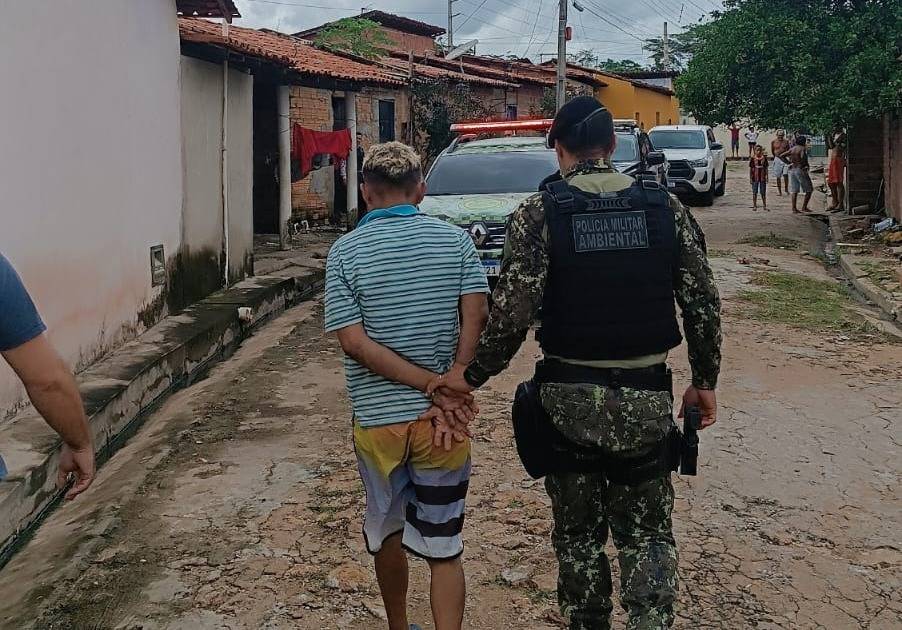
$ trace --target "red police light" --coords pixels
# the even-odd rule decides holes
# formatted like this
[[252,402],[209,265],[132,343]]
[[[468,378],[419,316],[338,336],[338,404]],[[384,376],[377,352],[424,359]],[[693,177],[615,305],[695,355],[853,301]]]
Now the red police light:
[[472,122],[451,124],[450,132],[462,134],[473,134],[496,133],[511,131],[547,131],[553,123],[553,119],[535,119],[531,120],[515,120],[484,122]]

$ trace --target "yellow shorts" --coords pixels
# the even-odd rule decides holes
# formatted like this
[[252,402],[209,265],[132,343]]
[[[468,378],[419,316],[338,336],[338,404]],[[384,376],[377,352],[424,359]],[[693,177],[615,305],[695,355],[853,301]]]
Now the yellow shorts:
[[402,543],[412,553],[430,559],[450,559],[460,555],[463,549],[461,533],[464,519],[464,506],[471,469],[469,440],[454,442],[450,451],[433,445],[434,430],[430,421],[417,421],[372,427],[354,426],[354,441],[360,474],[366,491],[367,499],[364,534],[370,554],[378,552],[384,540],[393,535],[403,532]]

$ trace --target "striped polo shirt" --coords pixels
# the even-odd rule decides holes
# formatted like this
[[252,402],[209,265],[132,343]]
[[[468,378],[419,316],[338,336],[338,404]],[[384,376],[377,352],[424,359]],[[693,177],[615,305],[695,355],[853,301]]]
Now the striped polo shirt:
[[[388,216],[375,219],[341,238],[332,246],[327,259],[325,303],[325,328],[328,333],[360,322],[370,338],[423,368],[439,373],[447,371],[454,361],[459,333],[459,298],[464,294],[489,292],[482,265],[470,236],[460,228],[435,218],[416,214],[405,216]],[[347,356],[344,361],[347,385],[355,417],[362,426],[375,426],[412,421],[429,408],[430,402],[422,392],[379,376]]]

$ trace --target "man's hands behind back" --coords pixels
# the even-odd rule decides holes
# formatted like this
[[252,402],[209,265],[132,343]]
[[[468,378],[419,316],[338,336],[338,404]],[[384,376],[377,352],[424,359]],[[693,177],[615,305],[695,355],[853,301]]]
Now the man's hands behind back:
[[431,392],[433,404],[426,412],[420,416],[420,420],[430,420],[434,428],[434,446],[442,447],[447,451],[451,449],[453,442],[461,442],[472,436],[468,426],[479,412],[479,408],[473,396],[442,387]]

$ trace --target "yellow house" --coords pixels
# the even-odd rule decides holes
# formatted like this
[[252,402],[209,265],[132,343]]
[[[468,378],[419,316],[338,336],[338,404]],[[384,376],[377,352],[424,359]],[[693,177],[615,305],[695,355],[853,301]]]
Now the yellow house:
[[672,90],[666,87],[654,85],[596,70],[595,73],[599,75],[607,85],[596,89],[595,96],[612,114],[616,118],[632,119],[637,121],[643,129],[647,130],[657,125],[679,124],[679,103]]

